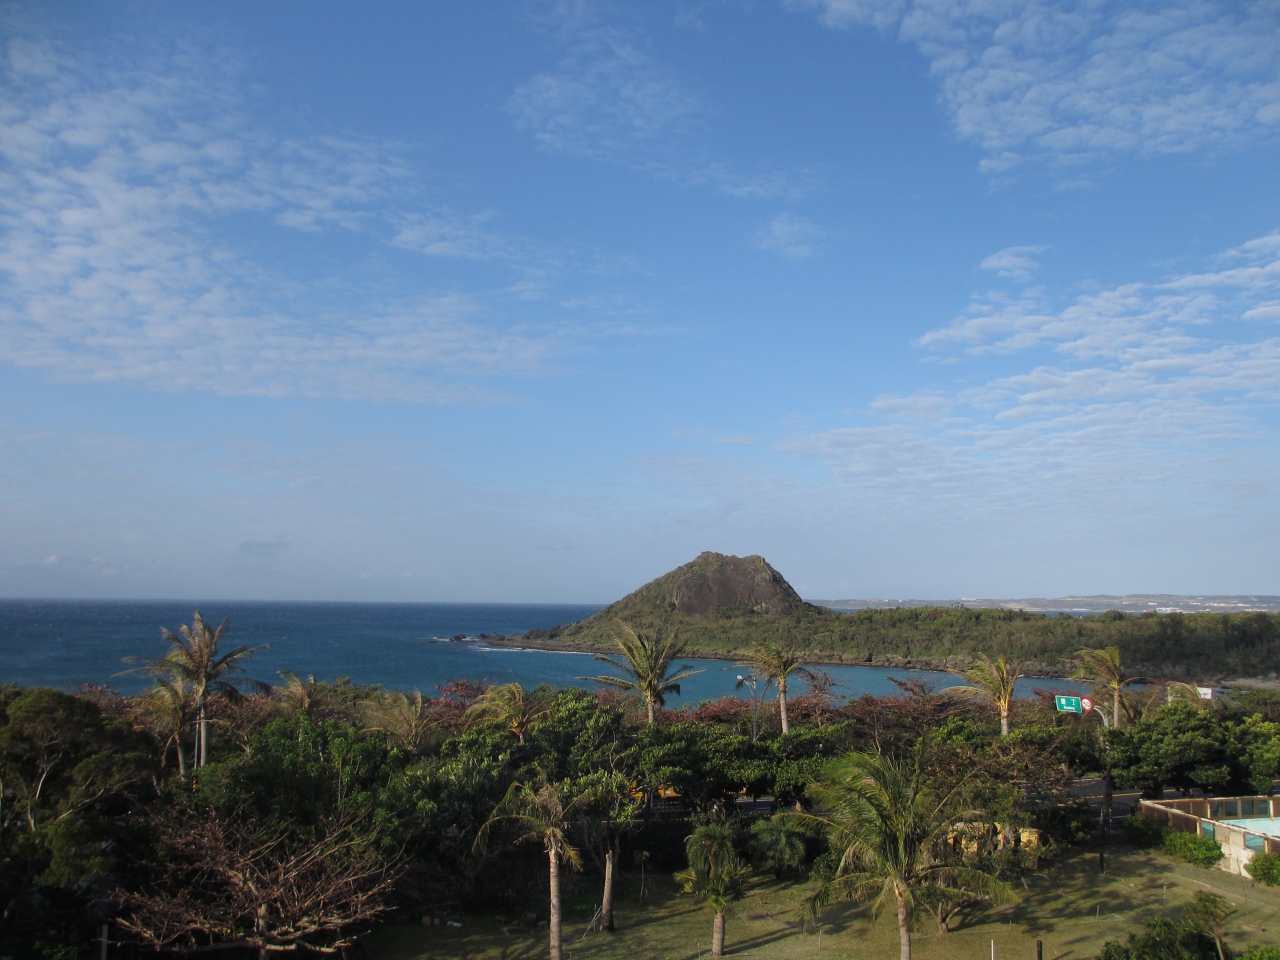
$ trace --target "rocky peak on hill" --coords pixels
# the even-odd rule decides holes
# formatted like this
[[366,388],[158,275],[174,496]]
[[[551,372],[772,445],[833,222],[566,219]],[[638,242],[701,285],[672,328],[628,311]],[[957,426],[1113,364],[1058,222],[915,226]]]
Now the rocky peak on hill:
[[760,556],[737,557],[708,551],[687,563],[643,586],[617,605],[640,603],[650,607],[700,616],[726,611],[786,616],[807,606],[786,580]]

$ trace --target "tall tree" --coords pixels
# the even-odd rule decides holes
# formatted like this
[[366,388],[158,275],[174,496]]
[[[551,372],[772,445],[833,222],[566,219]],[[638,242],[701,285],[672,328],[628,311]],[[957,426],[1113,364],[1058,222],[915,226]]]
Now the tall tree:
[[696,829],[685,843],[689,866],[687,871],[675,876],[684,891],[704,903],[713,915],[712,957],[723,956],[726,931],[726,914],[728,903],[741,898],[742,892],[742,880],[748,871],[734,850],[730,827],[722,824],[707,824]]
[[994,660],[984,653],[979,653],[977,662],[964,671],[963,675],[970,685],[951,688],[947,692],[960,696],[987,698],[996,706],[999,712],[1002,736],[1008,736],[1010,729],[1010,715],[1017,681],[1021,676],[1021,665],[1008,663],[1003,655]]
[[1009,897],[1008,888],[992,875],[949,858],[945,842],[954,824],[976,814],[960,808],[960,785],[939,792],[925,770],[923,740],[912,755],[900,762],[878,754],[849,753],[830,762],[808,792],[821,815],[794,815],[821,823],[839,860],[835,876],[819,886],[807,903],[807,914],[814,918],[833,897],[872,901],[873,916],[890,906],[895,909],[899,931],[901,960],[911,960],[911,925],[917,913],[940,894],[955,896],[963,889],[980,892],[991,900]]
[[645,701],[649,725],[656,723],[656,709],[665,705],[665,695],[681,692],[680,681],[703,671],[684,668],[672,675],[672,664],[684,654],[684,647],[673,635],[664,642],[639,635],[624,622],[616,620],[621,636],[614,637],[622,660],[599,654],[595,659],[609,664],[623,673],[624,677],[608,676],[583,677],[579,679],[610,685],[622,689],[637,692]]
[[214,630],[208,626],[199,611],[195,611],[191,625],[181,625],[178,635],[162,627],[162,638],[170,647],[169,652],[162,658],[139,656],[124,657],[124,662],[144,664],[137,670],[145,675],[183,681],[189,686],[196,710],[198,727],[197,766],[202,767],[208,763],[208,700],[214,696],[233,697],[240,693],[240,686],[248,686],[260,692],[268,692],[271,688],[263,682],[238,675],[243,672],[243,662],[267,644],[250,647],[242,645],[220,655],[219,647],[230,622],[226,619]]
[[157,683],[145,696],[142,702],[143,711],[151,722],[163,743],[160,760],[163,767],[167,762],[168,752],[171,745],[175,747],[180,777],[187,775],[186,753],[184,747],[184,736],[189,725],[194,722],[194,708],[192,695],[187,681],[181,676],[158,678]]
[[800,653],[792,646],[763,641],[741,658],[737,665],[747,667],[757,674],[776,683],[778,688],[778,699],[781,730],[784,735],[789,733],[788,696],[788,678],[794,673],[800,671],[803,663]]
[[1132,716],[1123,696],[1124,688],[1142,678],[1135,677],[1125,678],[1122,667],[1120,650],[1113,646],[1102,649],[1085,648],[1077,652],[1076,657],[1078,666],[1071,676],[1088,680],[1093,686],[1099,698],[1109,694],[1112,701],[1111,723],[1114,728],[1121,729]]
[[575,795],[568,783],[552,783],[543,779],[535,788],[519,782],[513,783],[479,832],[474,845],[475,849],[484,850],[492,826],[499,821],[512,821],[520,832],[515,842],[541,842],[548,857],[550,913],[549,922],[549,942],[550,960],[562,960],[562,902],[560,872],[561,864],[566,864],[572,869],[581,869],[581,853],[570,841],[570,830],[580,807],[590,805],[596,798],[593,792],[579,792]]
[[499,721],[516,737],[519,743],[524,743],[526,733],[533,722],[548,713],[549,708],[534,698],[528,696],[519,682],[491,686],[466,709],[464,716],[469,720],[480,720],[487,719]]

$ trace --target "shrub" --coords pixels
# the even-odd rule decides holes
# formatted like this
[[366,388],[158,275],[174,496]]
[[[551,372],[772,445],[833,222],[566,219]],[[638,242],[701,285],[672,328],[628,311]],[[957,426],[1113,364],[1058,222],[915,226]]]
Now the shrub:
[[1247,949],[1237,960],[1280,960],[1280,946],[1276,945],[1256,945]]
[[1055,842],[1065,844],[1079,844],[1088,842],[1093,836],[1095,821],[1087,800],[1082,800],[1058,806],[1031,811],[1031,823],[1043,832],[1046,837]]
[[1168,830],[1166,826],[1158,821],[1144,818],[1136,814],[1130,814],[1123,819],[1122,829],[1126,842],[1137,847],[1152,847],[1161,845]]
[[1211,867],[1221,860],[1223,855],[1220,845],[1215,840],[1205,837],[1166,829],[1161,847],[1163,852],[1189,863],[1205,867]]
[[[1215,940],[1191,924],[1174,922],[1166,918],[1155,918],[1147,922],[1144,934],[1130,934],[1127,943],[1107,941],[1097,960],[1220,960]],[[1231,953],[1224,950],[1224,955],[1229,958]]]
[[[1275,886],[1280,885],[1280,856],[1267,853],[1255,853],[1246,868],[1251,876],[1255,881],[1268,886]],[[1280,960],[1280,952],[1277,952],[1276,960]]]

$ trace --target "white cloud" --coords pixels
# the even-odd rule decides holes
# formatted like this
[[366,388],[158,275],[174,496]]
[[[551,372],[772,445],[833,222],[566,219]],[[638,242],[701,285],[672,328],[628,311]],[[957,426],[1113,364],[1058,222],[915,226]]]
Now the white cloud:
[[492,212],[468,216],[455,215],[443,212],[411,214],[404,218],[392,242],[396,245],[432,256],[485,260],[506,258],[509,254],[508,243],[504,238],[486,229],[486,223],[495,218]]
[[815,243],[824,236],[824,232],[815,224],[804,218],[787,213],[782,213],[775,217],[755,235],[754,244],[759,249],[777,254],[787,259],[796,260],[807,259],[816,253]]
[[187,52],[164,69],[121,66],[102,57],[13,40],[4,69],[5,107],[0,113],[0,360],[72,379],[137,382],[169,389],[264,395],[294,394],[445,402],[482,396],[476,375],[537,371],[561,344],[555,331],[495,322],[483,295],[421,291],[388,297],[341,276],[314,282],[275,269],[238,248],[228,224],[252,217],[286,249],[297,232],[356,235],[365,243],[386,241],[430,255],[518,261],[521,257],[485,227],[487,217],[417,210],[407,203],[409,172],[385,145],[334,137],[279,139],[251,126],[238,114],[234,90],[220,80],[216,66]]
[[942,418],[950,411],[954,401],[946,397],[935,394],[918,394],[909,396],[880,395],[871,404],[872,409],[909,421],[934,421]]
[[672,135],[704,110],[671,70],[659,66],[644,49],[645,43],[636,31],[597,23],[578,23],[564,30],[572,36],[562,59],[554,71],[542,73],[521,84],[511,96],[510,106],[521,124],[531,130],[539,144],[549,149],[611,160]]
[[1266,0],[1232,3],[1221,0],[1197,0],[1176,4],[1077,0],[789,0],[792,7],[814,10],[829,27],[871,26],[915,47],[928,59],[958,134],[985,149],[984,169],[994,174],[1031,157],[1069,163],[1119,154],[1150,156],[1274,140],[1280,125],[1280,9]]
[[1026,279],[1039,268],[1039,263],[1035,256],[1048,248],[1037,244],[1036,246],[1019,246],[1009,247],[988,256],[980,264],[981,269],[992,271],[1005,278],[1018,279]]
[[711,109],[680,73],[651,55],[647,38],[641,30],[620,23],[606,23],[589,2],[555,4],[550,20],[563,53],[555,68],[538,74],[516,87],[508,103],[519,127],[529,130],[543,149],[619,164],[663,179],[710,187],[729,195],[747,198],[797,197],[809,190],[807,171],[739,173],[722,162],[710,162],[688,145],[699,123]]
[[948,326],[928,332],[917,343],[925,347],[965,346],[970,353],[1006,353],[1048,345],[1062,354],[1078,358],[1100,357],[1149,362],[1198,350],[1207,342],[1199,339],[1198,329],[1215,323],[1241,320],[1264,321],[1271,318],[1276,296],[1280,293],[1280,234],[1271,234],[1222,254],[1219,270],[1184,274],[1159,283],[1132,283],[1080,297],[1064,309],[1054,310],[1034,291],[1013,298],[996,293],[978,300]]
[[1036,352],[1027,370],[974,383],[972,371],[953,389],[877,398],[872,408],[903,422],[836,429],[792,438],[782,448],[790,453],[823,461],[842,480],[890,501],[964,504],[966,510],[993,513],[1015,509],[1056,513],[1147,510],[1177,489],[1184,505],[1235,497],[1268,499],[1280,478],[1271,423],[1280,397],[1280,332],[1258,327],[1257,303],[1273,303],[1280,292],[1280,234],[1272,234],[1222,254],[1215,270],[1179,275],[1157,283],[1136,282],[1079,298],[1064,309],[1050,310],[1037,293],[1019,300],[987,298],[950,325],[925,335],[918,343],[937,350],[960,346],[967,354]]

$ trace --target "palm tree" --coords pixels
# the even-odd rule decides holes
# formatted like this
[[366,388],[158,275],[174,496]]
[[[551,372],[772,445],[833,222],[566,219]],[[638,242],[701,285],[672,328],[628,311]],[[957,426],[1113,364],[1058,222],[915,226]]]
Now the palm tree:
[[689,669],[670,675],[673,662],[683,654],[684,648],[673,635],[663,644],[654,639],[640,636],[629,626],[620,620],[615,620],[623,635],[614,638],[622,655],[621,660],[598,654],[595,659],[609,664],[624,673],[626,677],[604,676],[578,678],[638,692],[646,703],[649,725],[656,723],[656,709],[665,705],[665,696],[671,693],[680,694],[680,681],[703,671]]
[[1227,919],[1234,913],[1229,902],[1223,896],[1207,891],[1198,891],[1194,894],[1192,902],[1184,909],[1184,920],[1204,934],[1213,938],[1220,960],[1226,960],[1226,952],[1224,948],[1225,928]]
[[146,675],[184,682],[190,689],[198,717],[197,767],[207,765],[209,748],[207,704],[211,696],[235,697],[240,694],[239,686],[247,685],[261,692],[269,691],[269,686],[261,681],[235,675],[243,671],[243,661],[268,645],[264,644],[252,647],[241,645],[220,656],[219,646],[228,629],[229,621],[225,618],[215,631],[209,628],[199,611],[195,611],[191,625],[181,625],[177,635],[162,627],[162,639],[171,646],[167,655],[161,658],[134,656],[124,658],[124,662],[144,664],[136,670]]
[[501,721],[520,743],[524,743],[525,734],[533,722],[549,712],[549,708],[532,698],[528,698],[519,682],[490,686],[463,714],[469,720],[489,719]]
[[687,872],[675,875],[681,884],[683,892],[691,894],[706,905],[713,914],[712,956],[723,956],[726,928],[726,914],[728,903],[741,898],[743,878],[748,871],[733,849],[731,828],[722,824],[708,824],[696,829],[685,843],[689,864]]
[[781,732],[785,735],[789,733],[789,721],[787,699],[787,684],[789,676],[801,668],[803,662],[799,653],[792,645],[784,646],[770,642],[762,642],[741,658],[737,665],[746,667],[758,675],[777,683]]
[[580,807],[591,803],[595,798],[594,794],[585,791],[567,802],[568,783],[554,784],[542,779],[536,788],[517,782],[512,784],[479,832],[474,845],[476,850],[482,850],[486,846],[490,829],[494,823],[504,820],[513,821],[522,832],[515,842],[541,842],[548,856],[549,868],[550,910],[549,933],[550,960],[562,960],[562,905],[560,875],[560,864],[565,863],[572,869],[581,869],[581,852],[568,841],[570,827]]
[[799,868],[804,863],[806,831],[801,823],[788,814],[778,814],[766,819],[759,820],[751,827],[752,847],[758,863],[763,863],[773,870],[776,878],[780,880],[787,870]]
[[168,735],[163,744],[161,761],[162,766],[167,759],[170,744],[175,745],[180,776],[186,777],[187,772],[186,755],[183,743],[184,732],[193,721],[194,709],[190,690],[186,682],[180,677],[159,678],[156,686],[146,694],[142,705],[161,735]]
[[1113,702],[1112,711],[1112,727],[1121,728],[1126,719],[1131,719],[1129,708],[1123,697],[1124,687],[1142,678],[1125,678],[1122,671],[1120,650],[1115,646],[1102,649],[1085,648],[1077,652],[1078,667],[1071,675],[1076,678],[1086,679],[1093,685],[1098,696],[1110,694]]
[[808,792],[821,815],[793,814],[820,823],[840,857],[835,876],[819,886],[805,907],[810,920],[835,896],[872,901],[873,917],[891,905],[895,908],[899,931],[901,960],[911,959],[911,924],[921,910],[940,895],[955,896],[960,890],[977,891],[991,899],[1006,899],[1010,894],[1005,884],[981,870],[955,862],[945,854],[946,841],[953,826],[973,813],[960,809],[959,786],[940,792],[933,787],[925,771],[922,744],[910,758],[898,762],[878,754],[849,753],[830,762]]
[[285,682],[283,686],[272,687],[272,692],[279,696],[291,715],[300,711],[309,716],[313,705],[313,695],[317,685],[314,675],[310,675],[304,680],[291,670],[281,669],[277,673]]
[[1022,676],[1020,664],[1009,664],[1003,655],[993,661],[987,654],[983,653],[978,655],[978,661],[967,669],[963,675],[970,685],[951,688],[948,692],[960,696],[985,698],[991,700],[999,711],[1002,737],[1010,734],[1010,714],[1017,680]]
[[419,753],[433,724],[431,701],[415,689],[410,696],[398,691],[385,692],[377,699],[357,702],[365,732],[382,732],[391,743],[401,745],[411,754]]

